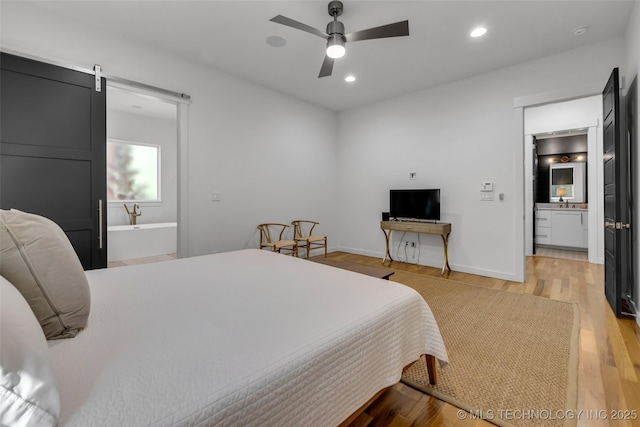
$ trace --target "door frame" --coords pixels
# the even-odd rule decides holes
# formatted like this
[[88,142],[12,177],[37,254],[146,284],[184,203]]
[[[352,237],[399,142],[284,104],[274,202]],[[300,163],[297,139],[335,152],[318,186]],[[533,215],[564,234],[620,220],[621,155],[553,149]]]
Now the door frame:
[[[526,275],[526,235],[527,229],[532,230],[533,224],[532,218],[527,220],[526,209],[527,200],[532,205],[532,201],[527,197],[526,190],[527,185],[531,186],[530,177],[525,175],[526,156],[531,160],[531,152],[525,151],[525,131],[524,114],[525,108],[566,101],[598,95],[602,94],[601,82],[595,82],[536,94],[517,97],[513,98],[513,117],[512,128],[514,133],[513,138],[515,143],[513,163],[514,176],[521,176],[520,188],[521,192],[520,203],[514,203],[514,217],[523,219],[515,221],[514,240],[514,246],[516,253],[520,253],[522,257],[516,257],[514,269],[514,275],[519,281],[524,282]],[[596,226],[603,227],[603,221],[601,222],[598,214]],[[603,174],[600,170],[599,175]]]
[[[625,135],[628,146],[628,165],[630,185],[629,192],[629,196],[632,203],[630,206],[631,211],[629,221],[631,225],[631,232],[629,238],[629,247],[630,259],[628,272],[630,276],[628,280],[631,294],[627,300],[636,314],[636,322],[640,327],[640,306],[635,302],[639,300],[640,294],[640,288],[636,279],[638,276],[638,267],[637,263],[638,251],[638,243],[637,238],[638,234],[635,230],[638,224],[638,172],[637,168],[639,132],[638,127],[638,74],[636,74],[631,81],[624,97],[624,126],[621,132]],[[633,129],[633,133],[629,132]]]
[[172,92],[147,85],[129,81],[120,78],[106,77],[106,86],[157,99],[176,105],[176,113],[177,185],[177,258],[188,257],[188,186],[187,182],[188,174],[188,134],[187,130],[188,120],[188,106],[191,99],[183,94],[178,95]]
[[[601,130],[597,120],[586,118],[576,129],[586,128],[588,145],[587,163],[588,167],[587,174],[589,200],[588,221],[588,258],[590,263],[602,264],[605,260],[600,256],[603,238],[599,238],[599,229],[597,224],[604,221],[599,213],[602,207],[601,197],[602,191],[598,186],[602,180],[602,168],[598,163],[602,158],[601,150],[602,142],[599,136]],[[525,182],[525,221],[527,225],[525,237],[525,256],[532,256],[534,240],[532,233],[534,226],[533,211],[534,207],[532,178]],[[534,135],[528,134],[524,136],[525,153],[529,153],[529,156],[525,157],[524,176],[531,177],[533,172],[532,142]],[[550,128],[534,134],[571,130],[567,129]]]

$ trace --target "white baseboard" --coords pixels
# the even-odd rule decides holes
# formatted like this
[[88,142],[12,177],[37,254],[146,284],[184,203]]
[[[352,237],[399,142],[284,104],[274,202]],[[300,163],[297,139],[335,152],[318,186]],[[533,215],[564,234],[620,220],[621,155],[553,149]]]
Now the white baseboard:
[[516,282],[520,283],[524,283],[523,281],[518,279],[518,278],[514,273],[510,273],[498,271],[466,266],[461,266],[450,263],[453,271],[457,271],[482,276],[494,278]]
[[343,247],[337,247],[332,250],[337,251],[341,251],[355,254],[373,257],[377,257],[381,259],[382,260],[384,256],[384,253],[382,252],[367,251],[355,248]]

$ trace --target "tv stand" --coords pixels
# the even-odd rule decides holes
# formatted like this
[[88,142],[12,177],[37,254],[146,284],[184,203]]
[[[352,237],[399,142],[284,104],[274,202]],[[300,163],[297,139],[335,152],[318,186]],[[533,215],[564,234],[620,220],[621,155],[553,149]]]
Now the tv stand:
[[433,223],[406,221],[381,221],[380,226],[385,236],[386,246],[386,252],[382,262],[384,264],[388,257],[389,261],[393,261],[390,253],[390,249],[389,245],[392,231],[412,232],[416,233],[440,235],[443,242],[444,259],[441,274],[444,274],[446,268],[451,271],[448,260],[448,238],[451,231],[451,223]]

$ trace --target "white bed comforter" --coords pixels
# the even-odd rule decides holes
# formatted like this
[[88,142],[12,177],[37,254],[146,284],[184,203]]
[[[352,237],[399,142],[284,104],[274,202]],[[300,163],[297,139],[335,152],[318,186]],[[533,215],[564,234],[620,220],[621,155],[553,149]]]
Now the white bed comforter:
[[50,342],[51,363],[57,379],[62,398],[61,426],[163,426],[186,425],[263,426],[336,426],[381,389],[399,381],[402,368],[424,353],[435,355],[442,363],[448,358],[437,324],[422,297],[406,286],[303,260],[256,250],[245,250],[153,264],[88,271],[93,303],[87,328],[73,339]]

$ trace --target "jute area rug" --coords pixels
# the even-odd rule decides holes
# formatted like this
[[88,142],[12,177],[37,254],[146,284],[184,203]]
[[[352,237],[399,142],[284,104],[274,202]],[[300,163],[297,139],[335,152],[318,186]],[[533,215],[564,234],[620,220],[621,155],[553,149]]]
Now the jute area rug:
[[453,281],[396,270],[391,279],[416,289],[427,301],[437,321],[449,355],[449,364],[443,368],[437,367],[437,385],[429,385],[425,363],[416,363],[406,371],[402,378],[404,383],[466,411],[460,413],[459,418],[483,418],[498,426],[574,426],[576,422],[579,316],[577,305],[529,295],[494,290]]

